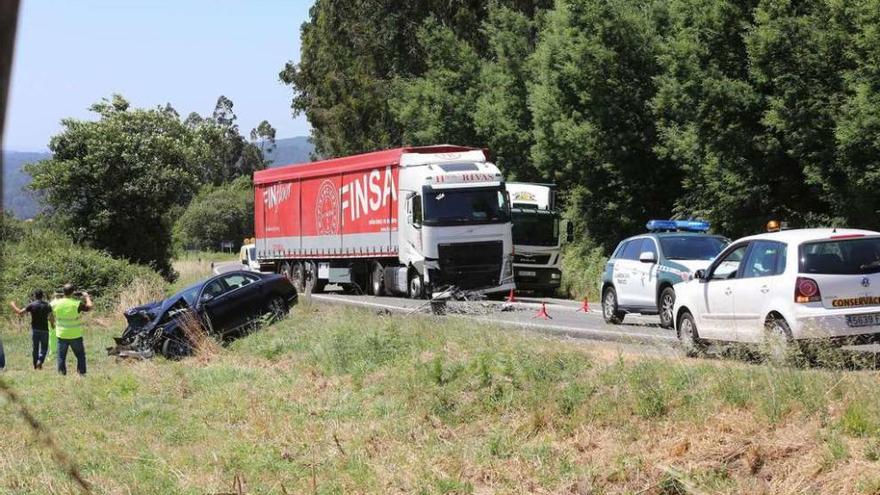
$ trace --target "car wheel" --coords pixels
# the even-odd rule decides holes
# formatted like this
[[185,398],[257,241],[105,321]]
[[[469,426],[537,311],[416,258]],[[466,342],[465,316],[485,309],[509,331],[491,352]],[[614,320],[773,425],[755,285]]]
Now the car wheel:
[[275,296],[269,301],[266,312],[269,316],[269,322],[270,324],[278,321],[282,319],[286,316],[288,309],[284,299],[278,296]]
[[674,322],[673,312],[675,301],[675,293],[673,287],[667,287],[662,290],[660,294],[658,307],[661,325],[664,328],[673,328]]
[[605,291],[603,296],[602,303],[603,316],[606,323],[615,324],[620,324],[623,320],[624,314],[618,310],[618,306],[616,292],[613,287],[608,287]]
[[422,279],[421,275],[415,270],[411,270],[408,285],[408,294],[411,299],[419,299],[423,298],[424,290]]
[[791,364],[796,356],[797,352],[792,337],[790,328],[786,321],[780,317],[771,317],[766,321],[765,326],[762,350],[765,361],[771,364],[778,365]]
[[167,358],[176,360],[192,354],[192,350],[189,344],[182,340],[182,337],[167,337],[162,344],[162,354]]
[[291,281],[298,293],[304,292],[305,284],[305,277],[303,264],[299,262],[295,262],[292,266],[291,271],[292,273],[290,277]]
[[377,262],[373,262],[373,269],[371,275],[371,294],[375,296],[380,296],[384,294],[384,269],[382,265]]
[[689,357],[695,357],[703,354],[705,349],[703,341],[699,338],[699,334],[692,314],[688,311],[684,311],[679,318],[678,327],[678,335],[680,346],[684,354]]

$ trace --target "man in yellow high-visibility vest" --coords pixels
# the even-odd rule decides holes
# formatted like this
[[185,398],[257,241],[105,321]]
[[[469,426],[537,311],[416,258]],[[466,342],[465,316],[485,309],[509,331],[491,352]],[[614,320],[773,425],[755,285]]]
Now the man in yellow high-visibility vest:
[[83,331],[79,313],[92,310],[93,306],[91,299],[87,292],[82,292],[82,300],[74,297],[74,286],[68,283],[62,287],[63,297],[54,300],[50,303],[55,317],[55,329],[57,337],[57,365],[59,373],[67,375],[66,360],[68,349],[72,349],[77,361],[77,372],[81,375],[86,374],[86,358],[83,340]]

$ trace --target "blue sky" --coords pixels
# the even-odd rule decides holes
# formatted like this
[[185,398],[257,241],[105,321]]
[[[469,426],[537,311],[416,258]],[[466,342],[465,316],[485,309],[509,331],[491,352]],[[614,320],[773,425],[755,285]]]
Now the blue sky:
[[278,130],[278,138],[307,135],[310,129],[304,117],[293,118],[290,111],[291,89],[280,82],[277,76],[287,60],[299,61],[299,26],[307,19],[312,0],[74,0],[22,0],[20,11],[4,142],[7,150],[36,151],[45,149],[50,136],[60,132],[60,120],[65,117],[94,118],[87,108],[94,102],[115,92],[123,94],[134,106],[150,107],[170,102],[184,118],[191,111],[209,115],[220,93],[232,99],[243,135],[265,118]]

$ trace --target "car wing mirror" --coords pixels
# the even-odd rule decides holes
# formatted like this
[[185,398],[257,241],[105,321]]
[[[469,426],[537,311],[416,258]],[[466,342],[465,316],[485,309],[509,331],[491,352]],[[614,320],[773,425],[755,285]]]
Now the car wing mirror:
[[206,293],[202,295],[200,299],[203,303],[211,301],[214,297],[213,295],[209,293]]
[[639,261],[643,263],[654,263],[658,260],[656,260],[656,256],[653,252],[649,251],[645,251],[647,252],[642,252],[639,257]]
[[701,282],[706,282],[707,280],[707,274],[706,270],[702,269],[699,269],[695,271],[694,275],[693,275],[695,279],[699,280]]

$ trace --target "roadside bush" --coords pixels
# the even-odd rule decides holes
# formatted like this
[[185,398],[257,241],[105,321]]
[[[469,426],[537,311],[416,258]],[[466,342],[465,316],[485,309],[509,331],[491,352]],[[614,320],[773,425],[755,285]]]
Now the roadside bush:
[[2,241],[3,269],[0,275],[0,291],[7,297],[21,302],[28,301],[34,289],[43,289],[48,294],[60,289],[63,284],[71,282],[79,289],[88,291],[93,297],[99,310],[115,308],[123,291],[137,282],[141,286],[157,288],[164,286],[164,281],[158,274],[149,268],[113,258],[105,252],[76,245],[68,237],[36,225],[20,224],[19,236],[14,238],[4,237]]
[[564,218],[571,222],[574,233],[574,240],[565,246],[562,253],[562,268],[563,274],[561,290],[564,294],[573,299],[579,300],[588,297],[590,301],[599,301],[599,285],[607,258],[606,252],[589,237],[583,215],[580,211],[579,206],[583,201],[584,192],[582,188],[575,188],[565,199],[566,207]]
[[242,177],[232,182],[218,187],[210,185],[203,188],[184,211],[175,224],[173,231],[174,245],[177,250],[187,249],[218,250],[222,241],[229,240],[239,245],[243,238],[253,236],[254,201],[250,177]]

